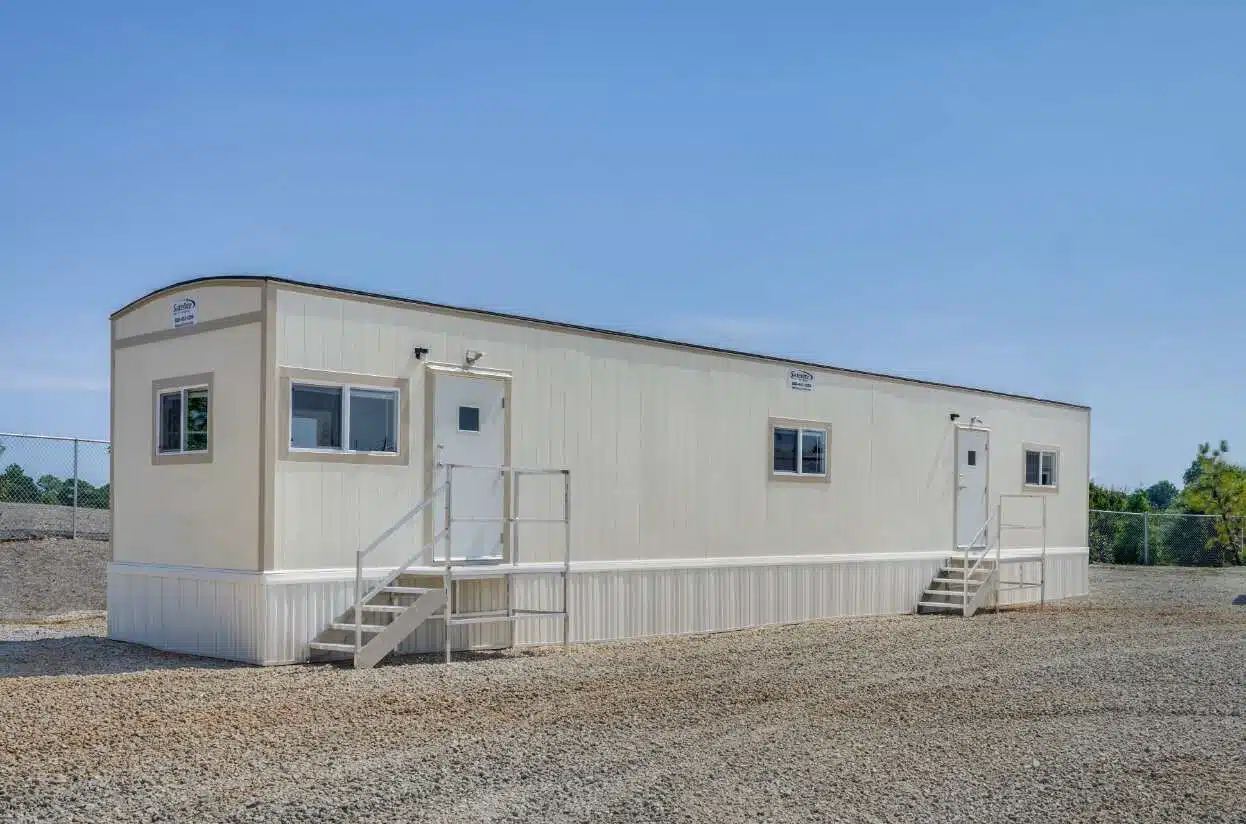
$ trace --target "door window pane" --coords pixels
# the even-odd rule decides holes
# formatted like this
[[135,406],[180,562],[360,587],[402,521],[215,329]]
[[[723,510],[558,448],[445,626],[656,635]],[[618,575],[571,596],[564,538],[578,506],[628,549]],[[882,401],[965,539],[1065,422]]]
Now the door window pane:
[[792,429],[775,427],[773,431],[773,472],[797,473],[797,452],[798,430]]
[[822,430],[813,430],[807,429],[801,431],[801,474],[825,474],[826,470],[825,454],[826,450],[826,432]]
[[466,406],[460,406],[458,410],[458,427],[460,431],[471,432],[480,432],[480,410],[478,407]]
[[186,417],[185,421],[186,433],[185,451],[206,451],[208,447],[208,418],[209,414],[208,399],[208,391],[204,389],[193,389],[186,392]]
[[973,467],[971,466],[976,466],[976,450],[969,450],[967,454],[967,465]]
[[350,449],[356,451],[379,452],[397,452],[397,418],[398,396],[394,391],[350,388]]
[[291,388],[291,446],[298,448],[321,448],[340,449],[342,424],[342,392],[340,388],[303,385],[296,385]]
[[159,395],[159,440],[158,451],[162,453],[169,452],[177,452],[181,450],[181,439],[182,395],[180,391]]

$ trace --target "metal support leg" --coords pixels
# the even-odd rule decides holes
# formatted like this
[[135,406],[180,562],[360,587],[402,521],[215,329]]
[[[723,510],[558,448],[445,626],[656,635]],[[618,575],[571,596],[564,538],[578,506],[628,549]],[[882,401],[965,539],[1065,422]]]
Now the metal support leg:
[[1041,504],[1042,518],[1042,548],[1040,564],[1040,605],[1045,606],[1046,576],[1047,540],[1047,501],[1044,497]]
[[569,579],[571,548],[571,498],[569,470],[564,470],[564,514],[565,530],[564,563],[562,578],[563,638],[563,647],[565,651],[569,646]]
[[78,529],[77,525],[78,519],[79,489],[79,439],[73,438],[73,493],[72,518],[72,537],[75,541],[78,537]]
[[452,511],[452,477],[453,465],[446,465],[445,536],[445,562],[443,583],[446,597],[444,609],[445,618],[443,622],[445,664],[451,663],[452,649],[453,584],[452,575],[452,543],[451,539]]

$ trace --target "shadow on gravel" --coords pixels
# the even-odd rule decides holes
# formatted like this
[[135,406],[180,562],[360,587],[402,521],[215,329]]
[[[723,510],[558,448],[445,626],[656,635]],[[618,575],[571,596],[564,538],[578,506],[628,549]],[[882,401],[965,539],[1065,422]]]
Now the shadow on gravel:
[[[561,646],[550,645],[491,650],[486,649],[465,651],[454,650],[452,664],[479,664],[509,660],[539,658],[553,655],[564,654]],[[445,663],[444,652],[435,653],[410,653],[389,655],[376,665],[377,669],[398,666],[423,665],[441,665]],[[311,665],[330,666],[345,669],[353,668],[352,660],[346,656],[311,661]]]
[[0,641],[0,678],[75,675],[98,675],[136,673],[155,670],[188,669],[220,669],[246,667],[251,665],[161,651],[90,635],[67,637]]

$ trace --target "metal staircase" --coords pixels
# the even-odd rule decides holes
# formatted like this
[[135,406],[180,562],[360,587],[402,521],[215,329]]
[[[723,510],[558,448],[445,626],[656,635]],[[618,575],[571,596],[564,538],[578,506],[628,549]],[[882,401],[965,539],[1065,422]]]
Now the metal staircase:
[[[1040,604],[1045,603],[1045,585],[1047,544],[1046,529],[1047,517],[1045,497],[1032,495],[1000,495],[1000,502],[993,513],[967,544],[957,546],[954,553],[945,563],[922,594],[917,606],[918,614],[941,613],[959,613],[965,617],[971,617],[989,604],[998,612],[1000,592],[1036,587],[1040,589]],[[1030,559],[1002,558],[1003,532],[1013,530],[1035,530],[1041,532],[1040,570],[1038,583],[1019,580],[1002,580],[1004,565],[1023,563]],[[1004,502],[1023,500],[1038,501],[1041,518],[1038,524],[1004,522]],[[991,547],[990,530],[992,523],[996,524],[994,548]]]
[[[445,464],[445,480],[403,518],[403,523],[417,516],[427,516],[439,500],[444,507],[444,528],[400,565],[365,591],[364,560],[382,541],[356,551],[355,601],[342,620],[331,622],[308,646],[311,652],[338,658],[350,656],[356,669],[373,667],[428,621],[443,622],[445,663],[452,661],[453,627],[504,623],[512,628],[519,619],[560,616],[563,646],[567,646],[569,635],[568,595],[571,547],[570,536],[570,477],[569,470]],[[561,518],[522,518],[518,516],[455,516],[452,511],[454,475],[466,471],[500,473],[510,490],[516,513],[520,480],[523,476],[561,475],[563,480],[563,513]],[[509,547],[500,562],[478,562],[452,558],[450,539],[454,522],[508,523]],[[520,564],[519,523],[564,523],[564,555],[562,564],[551,569],[549,564],[525,565]],[[515,606],[512,579],[516,575],[560,575],[562,610],[522,609]],[[506,609],[469,612],[455,611],[455,583],[499,578],[505,582]],[[438,546],[444,547],[441,560],[436,558]]]
[[943,566],[924,592],[918,606],[918,613],[945,612],[959,612],[966,617],[972,617],[996,591],[999,571],[999,544],[995,546],[996,558],[990,558],[989,528],[996,516],[992,514],[967,544],[956,546],[956,553]]

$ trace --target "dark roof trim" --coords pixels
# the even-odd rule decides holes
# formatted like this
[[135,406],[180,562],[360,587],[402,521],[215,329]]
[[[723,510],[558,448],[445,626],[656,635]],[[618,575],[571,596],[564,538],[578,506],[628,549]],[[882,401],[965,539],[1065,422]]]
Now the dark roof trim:
[[326,292],[385,301],[429,309],[467,314],[489,319],[538,325],[557,330],[595,334],[629,341],[670,346],[705,353],[729,356],[784,365],[807,367],[861,377],[893,381],[913,385],[971,392],[996,397],[1028,401],[1082,410],[1090,410],[1086,405],[979,388],[846,368],[820,363],[747,352],[644,335],[475,308],[460,307],[403,297],[266,275],[212,275],[183,280],[153,291],[119,309],[110,316],[114,320],[142,304],[162,294],[200,284],[239,282],[271,283],[318,290]]

